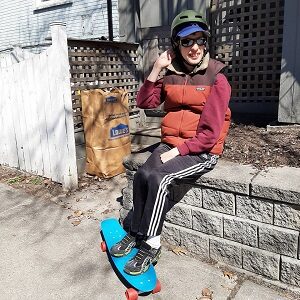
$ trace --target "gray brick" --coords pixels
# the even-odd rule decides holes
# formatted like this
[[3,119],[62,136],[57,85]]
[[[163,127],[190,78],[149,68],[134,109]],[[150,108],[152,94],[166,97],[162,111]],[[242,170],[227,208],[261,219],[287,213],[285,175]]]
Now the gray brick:
[[185,195],[182,199],[182,202],[192,206],[198,207],[202,207],[202,188],[198,187],[192,187]]
[[164,222],[163,228],[162,231],[162,240],[167,242],[169,244],[179,246],[177,245],[181,245],[181,239],[180,232],[179,228],[181,227],[168,223],[169,222]]
[[257,221],[271,224],[273,221],[273,202],[266,200],[261,199],[257,199],[246,196],[241,196],[237,195],[236,198],[236,215],[243,218],[250,219]]
[[207,187],[212,187],[217,189],[240,193],[249,195],[249,188],[251,181],[253,177],[257,171],[254,167],[242,165],[237,163],[230,162],[220,159],[216,167],[211,171],[201,176],[196,182]]
[[189,251],[195,254],[200,255],[202,259],[209,259],[209,236],[204,234],[199,233],[192,230],[182,228],[180,231],[182,245]]
[[297,257],[298,239],[299,233],[295,231],[288,229],[281,228],[270,225],[260,225],[259,228],[259,248],[267,250],[273,252],[293,257]]
[[215,238],[214,239],[210,239],[210,258],[217,261],[234,266],[241,268],[242,268],[242,254],[241,247],[234,243],[223,239],[219,239]]
[[290,205],[284,204],[275,204],[274,209],[274,224],[280,226],[298,230],[300,230],[300,206],[298,205],[288,204]]
[[237,218],[224,217],[224,238],[226,238],[243,244],[255,247],[257,247],[258,242],[257,229],[257,225],[247,222]]
[[222,217],[220,214],[202,209],[198,208],[200,209],[194,209],[192,212],[192,218],[193,224],[192,228],[195,230],[200,231],[204,233],[213,235],[218,236],[222,236],[223,232],[223,222]]
[[300,261],[296,259],[293,259],[288,257],[282,256],[281,269],[281,276],[280,280],[285,283],[294,285],[299,286],[300,286]]
[[243,268],[254,273],[266,276],[267,277],[278,280],[279,278],[280,259],[280,255],[276,254],[263,250],[248,247],[242,249],[243,261]]
[[170,189],[170,196],[173,201],[178,202],[185,203],[194,206],[198,207],[202,207],[202,191],[200,187],[198,188],[193,187],[192,185],[183,183],[178,183],[180,184],[174,184]]
[[138,153],[133,153],[127,156],[123,159],[123,164],[127,170],[134,171],[135,171],[141,166],[142,166],[151,154],[151,152],[147,151],[148,152]]
[[122,190],[123,202],[123,208],[129,210],[132,208],[133,204],[133,193],[132,189],[131,189],[127,187],[126,187]]
[[251,187],[251,195],[261,197],[268,199],[278,200],[278,201],[298,204],[300,197],[300,169],[291,167],[284,166],[279,168],[267,168],[266,170],[262,171],[253,179]]
[[[166,218],[167,221],[174,224],[189,228],[192,228],[192,209],[188,206],[184,204],[178,203],[175,204],[176,203],[173,202],[175,205],[171,208],[171,210],[167,213]],[[172,203],[171,200],[170,203]]]
[[230,214],[234,215],[235,213],[235,199],[233,194],[231,193],[208,189],[203,189],[203,207],[212,210],[228,214]]

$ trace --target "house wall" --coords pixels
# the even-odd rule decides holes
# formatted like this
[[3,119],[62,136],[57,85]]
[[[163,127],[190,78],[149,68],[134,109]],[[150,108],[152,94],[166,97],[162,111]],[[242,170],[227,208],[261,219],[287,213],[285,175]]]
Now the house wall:
[[[67,34],[68,38],[95,38],[108,37],[107,1],[103,0],[76,0],[68,1],[68,4],[54,6],[42,9],[36,9],[36,0],[1,0],[0,35],[0,51],[16,45],[26,46],[29,45],[43,44],[46,38],[50,36],[50,30],[49,23],[59,21],[66,23],[67,27]],[[112,0],[113,31],[114,39],[119,40],[119,34],[118,0]]]

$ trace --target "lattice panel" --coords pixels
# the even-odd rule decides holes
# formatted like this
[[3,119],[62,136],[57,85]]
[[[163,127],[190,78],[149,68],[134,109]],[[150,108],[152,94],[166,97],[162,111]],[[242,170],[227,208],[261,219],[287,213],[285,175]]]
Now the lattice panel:
[[96,41],[68,40],[69,50],[69,58],[71,78],[71,85],[73,105],[75,132],[83,130],[82,115],[82,108],[79,93],[80,90],[97,88],[108,89],[115,87],[126,89],[128,92],[129,100],[130,116],[138,114],[139,111],[136,105],[136,96],[139,86],[139,76],[137,56],[137,45],[133,44],[113,42]]
[[211,10],[211,29],[212,35],[210,52],[212,56],[228,65],[227,75],[232,87],[232,100],[236,102],[246,102],[250,103],[265,102],[278,102],[280,77],[282,45],[282,39],[284,15],[284,1],[274,0],[213,0]]

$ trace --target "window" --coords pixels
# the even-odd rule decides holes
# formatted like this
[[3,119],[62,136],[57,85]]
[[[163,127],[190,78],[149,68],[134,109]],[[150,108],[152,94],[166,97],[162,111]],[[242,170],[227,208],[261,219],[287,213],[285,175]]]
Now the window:
[[35,0],[35,10],[43,9],[46,8],[61,5],[66,4],[70,4],[74,1],[72,0]]

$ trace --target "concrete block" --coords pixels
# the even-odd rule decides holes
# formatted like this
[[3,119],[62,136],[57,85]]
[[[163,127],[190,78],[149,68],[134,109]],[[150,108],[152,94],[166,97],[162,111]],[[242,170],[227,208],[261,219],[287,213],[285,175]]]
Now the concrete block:
[[140,153],[133,153],[125,157],[123,161],[123,166],[124,164],[125,168],[131,171],[135,171],[141,166],[142,166],[151,154],[150,150],[146,152]]
[[203,189],[203,207],[207,209],[233,215],[235,214],[235,199],[234,194],[221,191],[209,189]]
[[133,180],[134,175],[136,172],[137,171],[132,171],[128,169],[126,169],[126,176],[127,180],[132,182]]
[[242,251],[243,259],[243,268],[248,271],[268,277],[272,279],[279,280],[280,259],[280,255],[276,254],[263,250],[247,247],[243,247]]
[[214,212],[208,211],[200,208],[196,209],[196,208],[192,210],[192,227],[193,229],[204,233],[222,237],[223,233],[223,219],[222,215]]
[[181,201],[189,205],[197,207],[202,207],[202,188],[200,187],[191,187],[187,193],[184,196]]
[[168,222],[164,222],[164,223],[161,236],[162,240],[167,242],[169,244],[178,246],[181,245],[180,227],[169,223]]
[[284,166],[285,167],[272,168],[268,168],[264,171],[262,171],[253,179],[252,183],[252,187],[250,192],[252,196],[258,196],[264,198],[275,200],[282,202],[286,202],[290,203],[299,204],[300,194],[300,168],[296,168]]
[[281,265],[281,276],[280,280],[283,282],[297,286],[300,286],[300,262],[299,260],[288,257],[282,256]]
[[133,193],[132,189],[131,189],[127,187],[126,187],[122,190],[123,202],[123,208],[129,210],[133,207]]
[[210,258],[217,261],[222,262],[226,264],[242,268],[242,253],[241,246],[236,243],[228,241],[223,239],[217,238],[212,238],[214,239],[210,239]]
[[243,218],[271,224],[273,221],[273,203],[274,202],[263,199],[258,199],[246,196],[242,196],[238,195],[236,197],[236,215]]
[[192,228],[192,208],[184,204],[177,203],[173,202],[174,205],[166,215],[166,221],[170,222],[170,223],[178,225],[189,228]]
[[208,260],[209,258],[209,236],[204,234],[202,234],[193,230],[182,228],[181,230],[180,228],[181,242],[182,246],[183,246],[189,251],[195,254],[200,255],[202,259],[204,259]]
[[232,240],[236,242],[251,246],[256,247],[258,246],[257,225],[243,220],[238,218],[232,217],[225,217],[224,215],[224,238]]
[[249,186],[253,177],[258,171],[254,167],[247,165],[241,165],[237,163],[230,162],[219,159],[217,166],[213,170],[202,176],[197,180],[197,183],[206,186],[224,190],[230,192],[237,192],[237,193],[249,195]]
[[297,257],[298,241],[299,236],[299,232],[293,230],[281,228],[275,226],[269,225],[259,225],[259,248],[273,252],[281,254],[292,257]]
[[274,207],[274,224],[277,225],[284,227],[293,229],[300,230],[300,205],[286,204],[275,204]]

